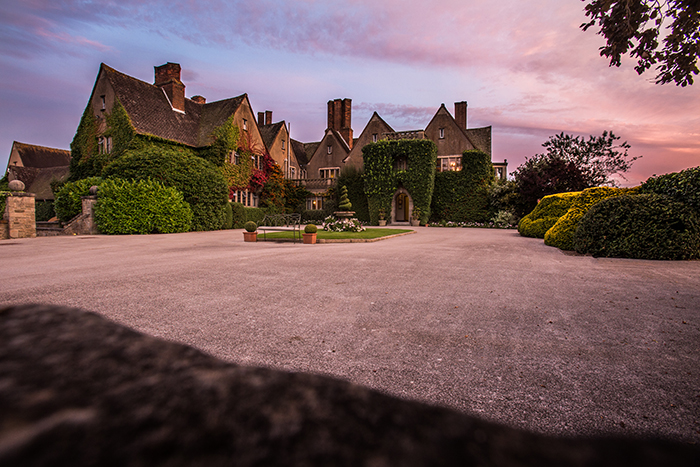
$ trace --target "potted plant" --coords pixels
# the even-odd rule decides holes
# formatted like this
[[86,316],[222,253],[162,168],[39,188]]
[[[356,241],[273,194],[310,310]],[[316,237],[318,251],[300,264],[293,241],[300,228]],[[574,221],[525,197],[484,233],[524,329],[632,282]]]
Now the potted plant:
[[379,226],[386,226],[385,213],[386,212],[382,209],[380,209],[379,212]]
[[303,244],[315,244],[317,236],[317,226],[313,224],[307,224],[304,229],[303,238]]
[[245,233],[243,232],[245,242],[257,242],[257,225],[254,221],[249,221],[244,224]]
[[411,223],[410,221],[411,226],[420,226],[420,221],[421,211],[419,207],[415,206],[414,207],[412,211],[412,216]]

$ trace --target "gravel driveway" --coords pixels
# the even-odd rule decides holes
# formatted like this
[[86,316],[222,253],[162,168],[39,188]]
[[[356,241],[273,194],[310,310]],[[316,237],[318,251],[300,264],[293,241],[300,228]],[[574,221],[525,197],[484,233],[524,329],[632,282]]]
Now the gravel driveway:
[[596,258],[567,254],[507,230],[418,228],[418,233],[373,243],[306,245],[286,243],[243,243],[241,230],[149,236],[81,236],[0,241],[3,275],[0,281],[0,304],[37,302],[73,306],[95,311],[138,330],[197,347],[232,362],[333,375],[399,396],[447,406],[488,419],[549,434],[570,435],[618,434],[651,435],[693,442],[700,442],[700,261],[676,262]]

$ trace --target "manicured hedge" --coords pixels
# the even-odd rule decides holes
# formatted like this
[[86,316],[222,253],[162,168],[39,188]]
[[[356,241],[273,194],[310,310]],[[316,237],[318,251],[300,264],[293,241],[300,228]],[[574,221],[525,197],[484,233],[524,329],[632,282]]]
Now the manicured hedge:
[[622,196],[603,200],[596,204],[582,217],[576,230],[574,244],[577,252],[596,256],[667,260],[700,259],[700,223],[696,214],[690,207],[667,196],[655,194],[642,194],[631,196]]
[[574,250],[574,237],[579,221],[591,206],[604,199],[631,193],[630,189],[615,188],[609,187],[596,187],[584,190],[577,196],[566,214],[561,217],[545,234],[544,239],[546,245],[553,246],[565,250]]
[[192,212],[189,205],[185,202],[181,193],[172,187],[166,187],[158,182],[150,180],[136,180],[110,179],[103,182],[99,189],[99,196],[94,208],[96,225],[102,234],[140,234],[184,232],[189,230],[192,219]]
[[83,179],[65,183],[55,195],[54,205],[54,209],[58,218],[62,222],[68,222],[82,212],[82,202],[81,197],[89,195],[89,189],[93,186],[99,186],[104,181],[99,177],[90,177]]
[[263,208],[258,208],[246,207],[240,203],[232,202],[234,203],[230,203],[232,209],[233,219],[233,228],[237,229],[242,228],[245,223],[249,221],[252,221],[259,225],[262,220],[267,213],[267,210]]
[[230,202],[225,205],[225,218],[223,228],[226,229],[231,229],[233,226],[233,210]]
[[645,193],[653,193],[671,196],[677,201],[685,203],[693,209],[700,215],[700,167],[694,167],[677,173],[673,173],[652,177],[642,184],[641,191]]
[[175,188],[182,193],[185,200],[190,206],[193,214],[191,230],[215,230],[223,227],[225,214],[225,206],[228,201],[228,187],[220,170],[213,164],[184,149],[151,146],[141,150],[129,150],[121,157],[104,168],[103,176],[135,180],[152,179]]
[[532,212],[522,218],[518,224],[518,228],[519,232],[522,236],[538,238],[544,238],[545,234],[562,216],[566,214],[576,198],[582,192],[569,192],[545,196],[537,205]]

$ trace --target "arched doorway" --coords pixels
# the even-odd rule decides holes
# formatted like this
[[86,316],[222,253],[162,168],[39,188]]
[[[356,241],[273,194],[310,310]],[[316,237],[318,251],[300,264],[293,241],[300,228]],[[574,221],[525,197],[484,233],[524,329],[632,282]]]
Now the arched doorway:
[[399,188],[395,194],[392,206],[392,216],[391,218],[393,222],[410,222],[410,214],[412,206],[412,200],[407,191],[403,188]]

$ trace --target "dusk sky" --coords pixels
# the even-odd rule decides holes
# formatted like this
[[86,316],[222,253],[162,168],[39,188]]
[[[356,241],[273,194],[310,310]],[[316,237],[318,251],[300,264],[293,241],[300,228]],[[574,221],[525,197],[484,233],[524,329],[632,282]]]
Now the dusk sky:
[[209,102],[248,93],[254,112],[273,110],[273,120],[291,122],[292,137],[303,142],[319,141],[326,127],[326,102],[334,98],[352,98],[352,125],[357,137],[375,110],[396,130],[424,129],[442,102],[453,113],[454,102],[468,100],[468,127],[493,126],[493,161],[508,160],[510,173],[528,157],[542,151],[541,144],[554,134],[597,135],[609,129],[632,145],[630,154],[643,157],[636,162],[623,185],[637,185],[650,176],[700,165],[700,78],[694,86],[654,85],[654,71],[638,76],[628,58],[620,68],[608,68],[608,61],[598,55],[604,40],[594,28],[582,33],[585,3],[578,0],[253,0],[90,1],[86,0],[3,0],[0,9],[0,165],[5,169],[13,141],[68,149],[94,84],[101,62],[133,77],[152,83],[155,66],[170,62],[180,63],[187,96],[204,95]]

